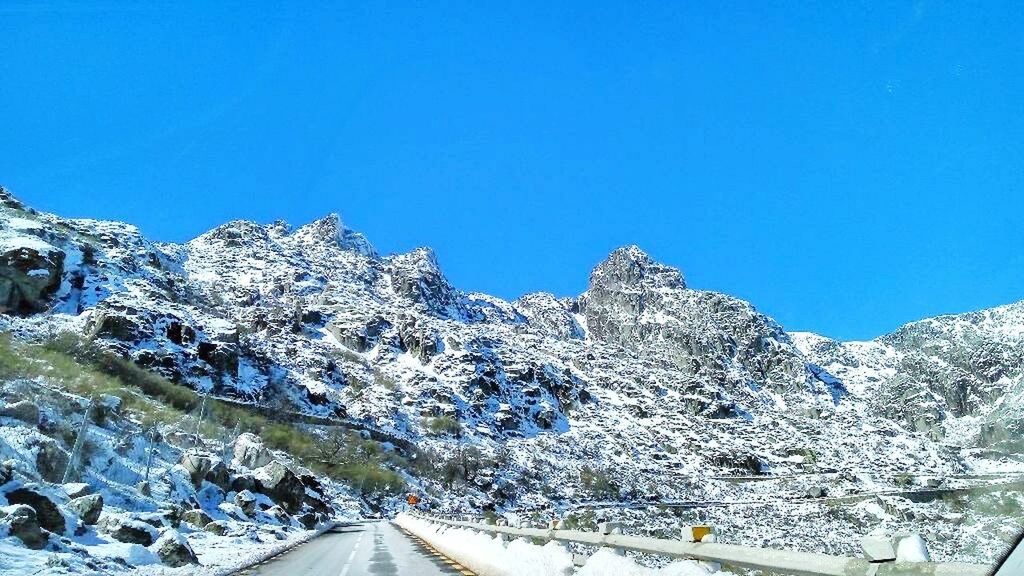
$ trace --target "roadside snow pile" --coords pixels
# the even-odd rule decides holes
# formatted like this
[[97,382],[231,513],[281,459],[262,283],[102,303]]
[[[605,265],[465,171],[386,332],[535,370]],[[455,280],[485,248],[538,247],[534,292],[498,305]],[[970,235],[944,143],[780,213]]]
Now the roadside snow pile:
[[449,527],[433,523],[405,514],[399,514],[394,523],[427,542],[439,551],[482,576],[566,576],[574,574],[578,576],[705,576],[718,570],[700,562],[685,560],[678,561],[657,569],[645,567],[624,556],[620,556],[610,549],[603,548],[589,558],[585,565],[578,571],[574,571],[572,555],[563,545],[553,541],[541,546],[529,543],[521,538],[505,543],[499,538],[469,529]]
[[575,576],[705,576],[716,570],[694,561],[684,560],[678,561],[658,569],[654,569],[642,566],[627,557],[617,555],[612,549],[602,548],[589,558],[584,566],[577,572]]
[[553,541],[541,547],[519,539],[504,544],[499,538],[471,530],[437,525],[406,514],[399,514],[394,521],[395,524],[424,540],[439,551],[482,576],[568,576],[574,573],[571,553]]

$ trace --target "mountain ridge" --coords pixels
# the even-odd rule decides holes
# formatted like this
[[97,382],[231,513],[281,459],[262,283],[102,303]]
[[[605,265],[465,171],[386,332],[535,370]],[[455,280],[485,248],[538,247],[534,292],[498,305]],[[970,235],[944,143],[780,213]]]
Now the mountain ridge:
[[[227,222],[183,244],[151,242],[130,224],[60,217],[32,211],[5,192],[0,197],[0,328],[32,340],[62,330],[85,335],[125,358],[196,390],[237,401],[281,407],[313,416],[363,421],[400,439],[449,454],[470,446],[503,461],[456,492],[427,478],[408,478],[447,506],[474,509],[567,505],[593,496],[592,474],[599,471],[623,501],[662,501],[684,494],[695,500],[738,496],[745,490],[714,478],[724,475],[840,474],[829,490],[851,494],[903,474],[946,476],[998,468],[1019,451],[1022,372],[1016,353],[1024,348],[1013,314],[996,323],[987,315],[958,317],[947,329],[924,330],[932,319],[877,344],[842,343],[806,333],[791,333],[749,303],[722,293],[689,288],[680,270],[657,262],[633,244],[615,250],[593,269],[586,292],[566,299],[538,291],[513,300],[459,290],[448,280],[429,247],[384,257],[333,214],[297,228],[281,223]],[[943,347],[962,351],[965,359],[937,365],[934,360]]]

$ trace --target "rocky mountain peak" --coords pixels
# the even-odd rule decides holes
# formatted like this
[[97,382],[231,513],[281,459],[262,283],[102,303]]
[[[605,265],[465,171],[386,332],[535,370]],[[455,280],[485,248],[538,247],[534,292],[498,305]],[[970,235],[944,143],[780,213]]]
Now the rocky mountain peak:
[[7,188],[0,186],[0,206],[16,209],[24,209],[24,204],[13,195]]
[[376,250],[364,235],[348,228],[344,224],[339,214],[331,213],[326,216],[305,225],[296,230],[292,235],[294,239],[306,244],[314,245],[326,243],[340,248],[358,253],[370,258],[378,258]]
[[421,247],[404,254],[395,255],[389,258],[393,290],[398,294],[425,306],[432,313],[443,317],[456,318],[466,317],[465,299],[449,282],[442,272],[433,249]]
[[628,245],[617,249],[610,253],[608,257],[593,270],[590,277],[590,290],[607,291],[616,291],[642,286],[675,289],[685,289],[686,285],[682,273],[677,269],[657,262],[636,245]]

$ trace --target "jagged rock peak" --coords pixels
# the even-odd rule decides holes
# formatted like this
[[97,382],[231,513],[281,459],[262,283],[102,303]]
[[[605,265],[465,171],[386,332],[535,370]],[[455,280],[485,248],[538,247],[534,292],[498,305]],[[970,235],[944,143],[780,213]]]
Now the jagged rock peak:
[[390,257],[392,284],[396,292],[424,305],[433,312],[445,317],[459,318],[465,315],[460,294],[452,286],[442,272],[433,249],[422,247],[406,253]]
[[684,277],[678,269],[656,262],[636,245],[628,245],[615,250],[592,271],[590,278],[590,290],[616,290],[643,285],[651,287],[682,289],[686,288]]
[[25,205],[10,192],[10,190],[0,185],[0,206],[16,209],[24,209]]
[[377,253],[372,245],[364,235],[345,227],[338,213],[331,213],[323,218],[314,221],[301,227],[292,234],[294,238],[303,242],[314,244],[326,241],[335,243],[340,248],[359,253],[370,258],[377,258]]
[[216,227],[196,238],[193,242],[200,242],[219,241],[230,247],[239,247],[243,245],[262,244],[269,241],[269,236],[266,228],[254,222],[246,220],[233,220]]

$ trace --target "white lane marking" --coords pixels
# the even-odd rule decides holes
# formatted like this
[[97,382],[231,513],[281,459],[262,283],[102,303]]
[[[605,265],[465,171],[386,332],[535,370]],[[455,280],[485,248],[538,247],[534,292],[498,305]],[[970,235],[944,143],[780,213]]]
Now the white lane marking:
[[339,576],[346,576],[351,568],[352,562],[356,553],[358,547],[361,542],[363,535],[362,531],[357,539],[349,556],[347,560],[343,566]]

